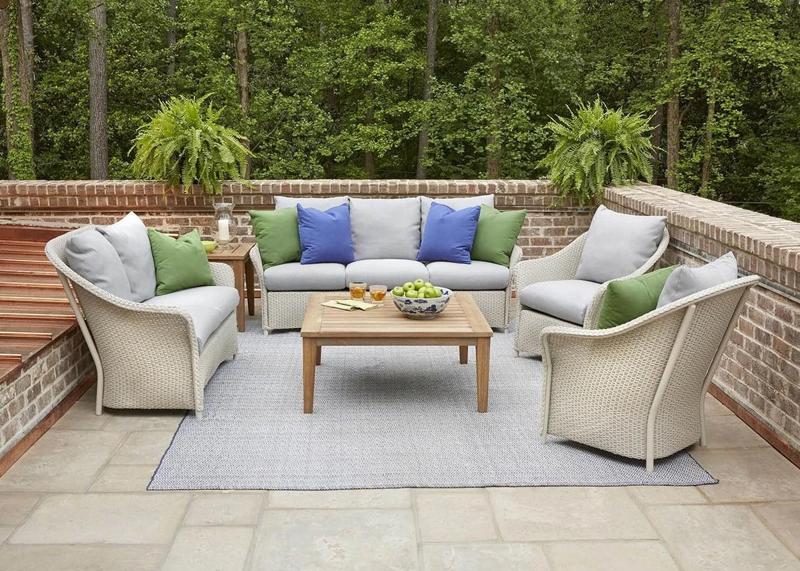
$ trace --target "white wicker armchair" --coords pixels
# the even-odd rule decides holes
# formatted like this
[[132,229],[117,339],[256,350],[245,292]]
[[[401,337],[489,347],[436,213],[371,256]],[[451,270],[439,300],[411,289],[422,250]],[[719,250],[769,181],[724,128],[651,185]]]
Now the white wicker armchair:
[[652,472],[654,459],[663,458],[705,439],[703,400],[750,288],[758,282],[758,276],[750,276],[707,289],[657,309],[623,325],[603,330],[550,327],[542,332],[544,376],[542,404],[542,436],[555,435],[626,457],[646,460],[646,469]]
[[[575,279],[576,274],[588,233],[584,233],[567,246],[555,254],[546,257],[521,261],[514,268],[514,284],[518,293],[525,287],[531,284],[540,282]],[[515,334],[515,349],[518,355],[537,356],[542,354],[541,333],[544,328],[552,326],[579,328],[580,326],[562,320],[521,306]],[[662,239],[653,255],[634,272],[616,279],[625,279],[641,275],[653,268],[669,245],[669,233],[665,227]],[[590,328],[595,325],[602,297],[610,280],[602,285],[594,295],[585,315],[583,327]]]
[[[102,407],[154,409],[191,409],[200,418],[204,407],[204,388],[221,362],[234,358],[237,351],[237,333],[235,312],[230,315],[206,341],[201,353],[191,315],[176,307],[141,304],[117,297],[95,286],[72,270],[65,262],[64,252],[68,239],[81,229],[67,233],[48,242],[45,249],[46,255],[55,267],[96,366],[97,380],[96,413],[102,415]],[[226,264],[210,263],[215,285],[234,287],[234,274]]]

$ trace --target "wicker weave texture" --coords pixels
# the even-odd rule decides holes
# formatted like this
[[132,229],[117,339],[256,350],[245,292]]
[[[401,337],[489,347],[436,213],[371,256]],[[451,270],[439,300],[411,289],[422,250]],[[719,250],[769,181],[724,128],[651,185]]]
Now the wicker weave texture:
[[542,432],[563,437],[630,458],[652,460],[670,455],[700,440],[703,429],[702,404],[707,386],[736,319],[743,297],[758,280],[754,275],[708,289],[653,311],[626,324],[603,330],[555,327],[545,329],[542,334],[544,376]]
[[[211,336],[200,354],[192,318],[187,312],[175,307],[146,305],[118,298],[95,286],[71,270],[64,261],[64,250],[67,242],[77,230],[51,240],[44,250],[60,276],[96,365],[98,380],[98,412],[105,406],[116,408],[154,408],[203,410],[203,388],[221,362],[234,357],[237,349],[235,314],[230,315]],[[234,287],[233,270],[225,264],[210,263],[216,285]],[[78,302],[71,294],[74,290]]]

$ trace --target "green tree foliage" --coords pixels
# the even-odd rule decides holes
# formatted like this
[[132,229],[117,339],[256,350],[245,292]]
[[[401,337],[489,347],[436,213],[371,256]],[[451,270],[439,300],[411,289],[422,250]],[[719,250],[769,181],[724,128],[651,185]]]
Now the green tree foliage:
[[[545,128],[549,117],[568,114],[568,107],[598,97],[611,108],[651,117],[654,180],[663,184],[666,142],[665,105],[677,91],[681,112],[678,185],[681,190],[800,220],[800,4],[795,0],[681,0],[679,57],[667,66],[668,21],[665,0],[440,0],[436,66],[431,99],[423,102],[427,0],[178,0],[177,18],[169,17],[168,0],[108,0],[109,127],[110,174],[115,177],[133,176],[128,150],[139,126],[170,96],[212,94],[214,107],[224,110],[219,121],[250,139],[252,177],[413,177],[416,171],[417,137],[423,124],[428,126],[427,176],[449,178],[542,176],[546,169],[539,164],[553,145]],[[85,3],[68,0],[35,1],[34,160],[38,177],[61,179],[88,177],[88,12]],[[236,32],[248,33],[249,109],[243,113],[236,73]],[[0,177],[8,169],[4,143],[0,152]],[[167,43],[173,29],[175,45]]]
[[638,115],[626,114],[618,109],[608,109],[597,99],[591,104],[580,103],[570,117],[556,117],[545,126],[555,139],[555,147],[541,160],[541,165],[547,167],[549,176],[563,197],[575,197],[581,204],[598,202],[602,198],[604,188],[610,184],[620,185],[642,179],[648,181],[652,179],[652,156],[653,148],[649,135],[651,129],[648,118]]
[[218,123],[222,113],[205,103],[207,96],[199,98],[175,97],[161,104],[160,111],[145,125],[140,129],[135,141],[135,158],[131,166],[135,176],[147,179],[165,180],[174,188],[181,187],[187,193],[195,183],[210,195],[222,193],[221,181],[242,179],[250,153],[244,145],[245,139],[234,130]]

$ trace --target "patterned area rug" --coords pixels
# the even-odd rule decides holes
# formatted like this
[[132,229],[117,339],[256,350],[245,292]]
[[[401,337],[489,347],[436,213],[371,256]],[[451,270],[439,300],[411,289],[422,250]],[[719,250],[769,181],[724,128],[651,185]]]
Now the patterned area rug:
[[646,473],[643,462],[628,460],[550,437],[545,444],[539,438],[541,362],[514,356],[512,334],[495,334],[492,342],[489,413],[476,413],[474,353],[470,351],[470,365],[459,365],[458,347],[324,347],[322,364],[317,371],[314,414],[302,414],[302,350],[298,333],[278,333],[265,336],[253,326],[239,337],[240,351],[235,361],[224,363],[207,387],[205,417],[200,421],[191,413],[183,420],[150,483],[150,490],[261,489],[321,490],[363,488],[430,487],[683,485],[697,485],[717,482],[685,451],[657,462],[654,473]]

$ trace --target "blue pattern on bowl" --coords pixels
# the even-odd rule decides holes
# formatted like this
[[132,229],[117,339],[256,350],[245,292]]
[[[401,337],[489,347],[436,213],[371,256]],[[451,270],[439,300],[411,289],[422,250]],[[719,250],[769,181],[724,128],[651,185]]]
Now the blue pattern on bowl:
[[439,314],[444,310],[452,296],[453,291],[446,288],[440,287],[443,296],[435,298],[414,298],[398,297],[392,296],[393,301],[395,306],[407,317],[415,319],[429,319],[434,317]]

